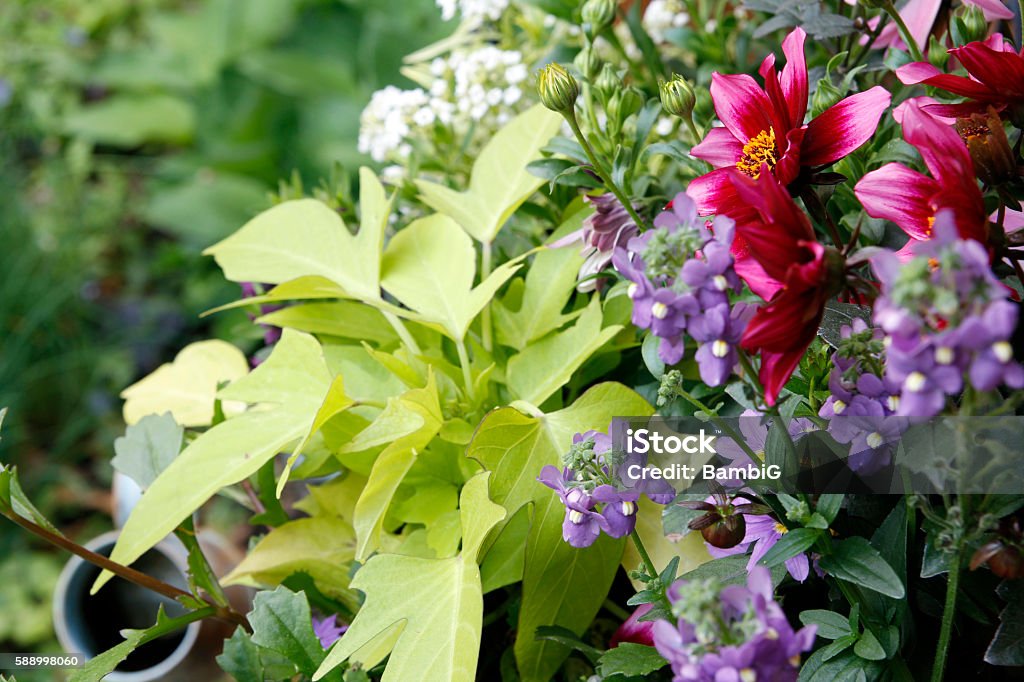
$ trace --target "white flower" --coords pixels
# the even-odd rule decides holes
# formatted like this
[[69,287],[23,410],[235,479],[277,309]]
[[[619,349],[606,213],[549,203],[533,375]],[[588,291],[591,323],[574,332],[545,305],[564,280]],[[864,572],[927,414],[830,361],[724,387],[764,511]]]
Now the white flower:
[[690,21],[690,17],[686,10],[684,0],[651,0],[643,16],[643,24],[645,28],[655,42],[665,42],[667,31],[673,28],[678,28],[688,25]]
[[485,21],[497,21],[509,4],[509,0],[436,0],[436,4],[441,8],[442,19],[446,21],[453,19],[456,13],[460,14],[464,20]]

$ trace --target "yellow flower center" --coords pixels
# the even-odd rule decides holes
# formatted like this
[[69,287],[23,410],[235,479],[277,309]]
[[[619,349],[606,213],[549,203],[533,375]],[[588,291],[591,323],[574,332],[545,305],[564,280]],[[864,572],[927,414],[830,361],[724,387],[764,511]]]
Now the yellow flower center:
[[789,529],[785,525],[780,522],[775,522],[775,531],[783,535],[787,533]]
[[930,237],[933,233],[936,220],[935,215],[927,217],[927,224],[925,230],[926,235]]
[[736,165],[738,170],[755,179],[759,177],[762,165],[767,164],[770,170],[774,168],[778,160],[775,132],[772,127],[767,131],[762,131],[748,141],[742,149],[742,156]]

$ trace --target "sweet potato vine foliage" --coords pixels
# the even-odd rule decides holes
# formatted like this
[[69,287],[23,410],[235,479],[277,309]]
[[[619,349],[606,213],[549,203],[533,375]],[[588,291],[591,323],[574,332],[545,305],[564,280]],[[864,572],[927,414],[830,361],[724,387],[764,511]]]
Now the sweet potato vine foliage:
[[[236,622],[218,662],[237,680],[706,680],[943,679],[1024,664],[1021,518],[1024,484],[1010,475],[989,495],[956,454],[993,439],[987,425],[1013,430],[1024,394],[1019,305],[1022,292],[1022,55],[1009,11],[999,3],[693,2],[456,1],[439,3],[458,23],[450,39],[410,56],[403,71],[414,86],[379,91],[361,116],[361,144],[377,165],[315,189],[284,188],[271,207],[207,250],[241,294],[222,308],[243,307],[263,333],[190,345],[171,362],[124,391],[127,430],[112,464],[146,488],[94,590],[172,532],[188,541],[194,514],[219,493],[251,509],[255,538],[245,560],[226,576],[214,576],[193,542],[189,590],[177,597],[189,614],[129,634],[120,650],[94,661],[80,679],[99,679],[137,643],[206,616]],[[718,429],[715,484],[686,492],[678,482],[635,478],[655,458],[621,448],[622,429],[656,414]],[[795,482],[825,449],[831,462],[864,482],[904,465],[944,494],[866,495],[868,488],[774,488],[735,473],[773,467]],[[72,551],[75,546],[35,512],[10,469],[3,470],[0,511],[20,525]],[[259,589],[250,613],[235,613],[222,599],[226,583]],[[914,456],[910,435],[943,424],[943,445]],[[1010,447],[992,453],[993,467],[1021,455]]]

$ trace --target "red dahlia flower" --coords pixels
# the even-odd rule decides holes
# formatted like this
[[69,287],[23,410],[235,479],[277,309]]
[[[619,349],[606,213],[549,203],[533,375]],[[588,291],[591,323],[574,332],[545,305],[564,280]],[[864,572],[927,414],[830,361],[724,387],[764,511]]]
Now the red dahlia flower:
[[969,98],[970,101],[957,104],[929,104],[925,108],[930,114],[951,117],[960,117],[985,111],[989,105],[1000,111],[1009,108],[1011,120],[1019,121],[1024,115],[1024,51],[1019,53],[998,33],[983,41],[974,42],[948,51],[966,68],[970,77],[945,74],[933,65],[926,62],[916,62],[904,65],[897,70],[897,76],[905,85],[921,83]]
[[931,238],[936,214],[943,209],[952,209],[960,236],[987,244],[988,222],[982,195],[975,179],[975,171],[967,146],[956,131],[925,112],[917,102],[909,100],[904,108],[902,120],[904,139],[918,149],[932,177],[926,176],[899,163],[890,163],[865,175],[853,189],[869,216],[893,221],[912,239],[899,253],[906,258],[910,258],[917,243]]
[[761,354],[760,380],[764,388],[766,404],[774,405],[780,391],[795,369],[804,353],[817,334],[827,300],[841,289],[844,266],[842,256],[835,248],[823,246],[817,242],[809,219],[797,206],[785,188],[770,174],[763,173],[755,180],[739,172],[732,171],[731,181],[739,198],[753,209],[755,216],[736,224],[737,236],[743,236],[750,248],[750,253],[774,284],[775,293],[750,321],[740,343],[745,349]]
[[[712,77],[711,91],[716,112],[724,127],[711,129],[703,141],[692,150],[693,155],[710,163],[717,169],[695,180],[687,188],[702,214],[723,213],[739,222],[753,213],[738,196],[730,177],[734,169],[756,179],[764,165],[784,187],[793,184],[802,174],[808,176],[821,167],[831,164],[859,147],[875,133],[880,116],[890,104],[891,95],[879,86],[846,98],[804,125],[808,99],[808,73],[804,55],[805,32],[797,27],[783,40],[782,47],[787,62],[781,73],[776,70],[774,55],[768,55],[758,70],[764,81],[763,89],[749,74],[725,75],[715,72]],[[733,246],[737,271],[759,295],[767,298],[774,294],[742,239],[737,239]]]

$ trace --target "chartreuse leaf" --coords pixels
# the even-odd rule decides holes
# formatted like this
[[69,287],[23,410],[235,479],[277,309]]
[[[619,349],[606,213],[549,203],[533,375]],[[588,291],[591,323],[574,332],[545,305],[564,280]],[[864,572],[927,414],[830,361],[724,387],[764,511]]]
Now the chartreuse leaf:
[[346,395],[344,389],[343,377],[339,374],[335,376],[323,402],[316,414],[312,425],[306,435],[290,455],[282,472],[278,479],[276,495],[280,497],[287,482],[292,468],[303,450],[308,444],[312,436],[320,430],[327,421],[355,405],[357,403]]
[[127,426],[125,436],[115,439],[114,446],[116,455],[111,462],[114,469],[128,476],[145,490],[179,453],[181,449],[184,431],[175,421],[169,412],[161,415],[148,415],[135,424]]
[[526,541],[531,528],[530,509],[524,506],[511,517],[486,553],[481,566],[482,580],[484,593],[521,581],[523,576],[524,569]]
[[328,303],[312,303],[289,306],[272,312],[257,319],[258,323],[290,328],[309,333],[328,335],[368,342],[383,346],[397,345],[398,341],[397,335],[381,312],[372,306],[353,301],[337,301]]
[[[354,511],[354,524],[357,540],[356,559],[363,561],[378,548],[385,515],[399,485],[414,463],[418,453],[424,449],[438,432],[443,421],[434,380],[432,373],[425,388],[409,390],[401,396],[390,400],[381,417],[390,412],[396,419],[404,433],[397,438],[394,431],[388,440],[389,444],[377,457]],[[376,431],[381,428],[375,421],[366,429]],[[370,443],[377,444],[377,439],[370,439]],[[387,423],[394,423],[389,417]]]
[[649,416],[653,409],[642,397],[621,384],[604,383],[590,389],[568,408],[545,415],[527,416],[513,408],[503,408],[490,412],[481,423],[466,453],[493,472],[491,491],[493,499],[513,514],[526,505],[534,505],[533,523],[527,538],[523,590],[515,652],[520,673],[524,682],[549,680],[570,650],[550,640],[537,641],[533,635],[539,626],[558,625],[579,634],[589,625],[606,596],[622,556],[623,542],[603,536],[591,548],[575,549],[562,540],[563,507],[556,494],[535,479],[544,465],[560,465],[562,452],[568,448],[575,433],[593,429],[607,429],[613,416]]
[[512,356],[508,363],[507,374],[507,385],[517,397],[532,404],[539,405],[569,381],[575,371],[594,353],[621,330],[621,326],[611,326],[602,330],[603,317],[599,296],[594,296],[588,306],[572,326],[563,331],[556,332],[536,343],[529,345],[521,352]]
[[482,543],[492,528],[504,518],[506,512],[488,499],[488,473],[481,473],[466,482],[459,500],[463,540],[461,554],[446,559],[428,559],[392,554],[380,554],[370,558],[356,574],[351,586],[366,593],[366,600],[347,632],[334,646],[314,676],[316,681],[394,626],[400,629],[382,678],[382,682],[413,680],[444,680],[452,682],[468,682],[475,679],[482,627],[483,602],[478,557]]
[[238,584],[254,587],[279,584],[296,572],[306,573],[315,581],[317,588],[326,595],[340,600],[354,608],[358,604],[349,588],[348,568],[354,558],[355,548],[355,534],[350,524],[338,517],[322,516],[294,520],[270,531],[221,582],[225,585]]
[[[712,559],[699,533],[690,533],[673,542],[666,537],[662,516],[665,507],[656,503],[645,497],[641,497],[638,503],[636,530],[655,566],[660,568],[668,565],[674,557],[680,560],[676,571],[680,574],[688,572]],[[630,542],[626,544],[621,566],[629,573],[643,564],[634,544]],[[644,589],[644,584],[637,580],[632,580],[634,586],[637,591]]]
[[540,151],[558,131],[562,123],[561,117],[538,104],[518,116],[501,129],[483,148],[473,166],[469,190],[458,192],[439,184],[421,180],[415,181],[424,203],[453,219],[479,242],[491,243],[506,221],[545,181],[526,171],[527,164],[540,156]]
[[[219,393],[219,398],[261,405],[237,417],[226,420],[199,436],[163,471],[146,491],[126,523],[111,556],[114,561],[129,564],[153,546],[220,489],[247,478],[288,445],[307,438],[323,405],[337,405],[338,382],[333,383],[323,357],[320,344],[311,336],[290,330],[285,330],[270,357],[250,374],[234,382]],[[110,578],[109,572],[102,572],[93,587],[96,591]]]
[[462,340],[474,318],[491,299],[502,284],[509,279],[521,265],[515,260],[499,267],[477,286],[473,287],[476,270],[476,253],[471,240],[450,217],[439,214],[414,221],[392,238],[384,255],[382,286],[423,320],[439,324],[453,339]]
[[[507,294],[493,306],[497,340],[503,345],[521,350],[531,342],[562,326],[576,315],[562,313],[576,286],[579,269],[584,261],[577,246],[557,248],[546,248],[538,252],[524,279],[512,281]],[[568,229],[578,229],[583,220],[591,211],[587,209],[576,212],[562,226],[569,225]]]
[[360,232],[353,237],[339,214],[320,201],[305,199],[284,202],[256,216],[233,235],[206,250],[204,255],[213,255],[228,280],[280,284],[311,275],[339,285],[345,296],[371,302],[379,300],[380,260],[390,203],[378,179],[369,169],[363,167],[360,171],[360,203],[362,218]]
[[[146,377],[124,390],[120,395],[124,399],[123,418],[128,425],[134,424],[147,415],[169,412],[177,423],[185,427],[210,425],[213,417],[215,397],[220,384],[237,380],[249,373],[249,365],[243,353],[231,344],[217,339],[190,344],[179,352],[172,363],[165,364]],[[238,404],[224,403],[223,408],[228,415],[240,412],[243,406]]]

